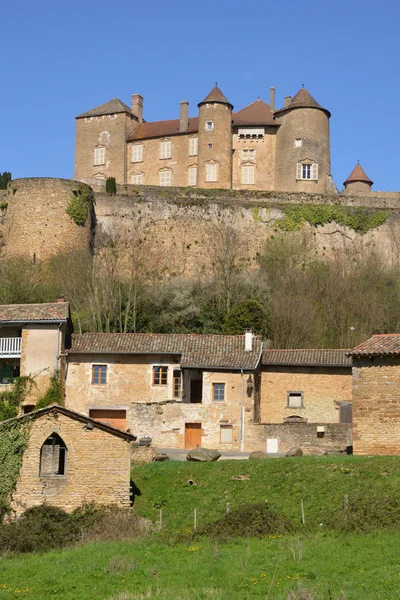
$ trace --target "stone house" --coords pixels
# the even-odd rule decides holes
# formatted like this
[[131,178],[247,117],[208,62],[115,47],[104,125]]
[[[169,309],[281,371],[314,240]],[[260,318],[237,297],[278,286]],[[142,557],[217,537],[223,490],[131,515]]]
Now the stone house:
[[[23,458],[16,489],[12,495],[11,506],[14,513],[18,515],[28,508],[45,502],[71,511],[84,503],[94,502],[97,504],[130,507],[130,482],[131,444],[136,438],[130,434],[60,406],[53,405],[18,418],[12,421],[29,420],[29,442]],[[10,421],[4,421],[0,425],[9,424]]]
[[260,377],[261,339],[249,333],[239,336],[179,334],[139,334],[88,333],[72,337],[72,345],[68,353],[68,366],[66,382],[66,407],[124,429],[135,431],[139,438],[150,436],[157,447],[192,448],[199,445],[230,450],[239,450],[251,443],[252,423],[258,419]]
[[330,112],[319,104],[303,86],[293,98],[287,95],[281,108],[275,108],[275,89],[271,87],[269,104],[259,98],[247,106],[235,112],[232,104],[216,85],[198,105],[198,115],[189,118],[189,103],[182,100],[178,119],[148,122],[143,119],[143,96],[133,93],[131,107],[116,98],[76,117],[76,137],[74,178],[83,181],[101,181],[111,176],[116,178],[117,183],[124,184],[231,189],[248,189],[276,191],[332,193],[337,192],[330,173],[330,141],[329,126]]
[[350,353],[353,361],[353,405],[354,453],[362,455],[400,455],[400,334],[379,334],[373,336],[353,349]]
[[64,362],[63,357],[64,348],[68,347],[72,328],[69,304],[61,297],[57,303],[0,305],[0,391],[8,389],[14,378],[21,376],[30,376],[34,382],[30,392],[26,397],[22,406],[23,413],[32,410],[38,398],[46,392],[50,382],[50,378],[54,373],[59,372],[63,381]]

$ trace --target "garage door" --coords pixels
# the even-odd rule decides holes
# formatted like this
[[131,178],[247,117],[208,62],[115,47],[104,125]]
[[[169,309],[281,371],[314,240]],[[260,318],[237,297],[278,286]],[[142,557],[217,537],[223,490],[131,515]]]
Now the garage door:
[[104,423],[122,430],[126,430],[126,410],[114,409],[92,409],[88,411],[90,417]]

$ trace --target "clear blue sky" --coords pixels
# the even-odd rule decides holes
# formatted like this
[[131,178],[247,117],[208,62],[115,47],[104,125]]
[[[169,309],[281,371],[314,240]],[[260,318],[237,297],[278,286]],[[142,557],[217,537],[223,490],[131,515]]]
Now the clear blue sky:
[[394,1],[339,0],[316,2],[252,0],[154,1],[115,3],[103,0],[35,0],[10,0],[2,6],[0,46],[2,62],[0,171],[10,170],[14,178],[31,176],[72,177],[75,127],[75,116],[115,97],[130,105],[131,93],[141,93],[144,97],[144,116],[146,120],[178,118],[180,99],[190,101],[190,115],[196,114],[198,102],[206,96],[216,81],[237,110],[259,97],[269,101],[269,86],[276,86],[276,106],[282,106],[284,96],[295,94],[303,83],[318,102],[331,111],[331,152],[332,174],[339,189],[358,159],[378,190],[400,190],[399,157],[400,120],[399,115],[400,4]]

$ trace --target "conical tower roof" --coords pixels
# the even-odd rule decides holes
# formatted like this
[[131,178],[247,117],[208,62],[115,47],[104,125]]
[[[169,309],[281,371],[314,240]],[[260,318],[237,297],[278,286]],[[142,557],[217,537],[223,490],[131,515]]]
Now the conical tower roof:
[[371,186],[373,185],[373,181],[367,176],[365,172],[361,166],[359,161],[349,176],[345,181],[343,185],[345,185],[345,186],[350,183],[359,182],[365,183]]
[[214,86],[214,87],[205,99],[198,104],[199,108],[202,104],[209,103],[218,103],[225,104],[229,106],[233,109],[233,105],[229,102],[225,96],[217,85]]
[[330,118],[331,113],[326,109],[319,104],[308,91],[303,86],[296,95],[292,99],[288,105],[274,112],[274,116],[278,115],[285,112],[298,108],[314,108],[322,111],[326,113]]

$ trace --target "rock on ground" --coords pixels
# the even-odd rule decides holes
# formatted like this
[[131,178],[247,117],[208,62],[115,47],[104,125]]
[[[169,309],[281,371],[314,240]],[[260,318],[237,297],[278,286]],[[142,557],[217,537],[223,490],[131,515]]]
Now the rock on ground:
[[187,460],[190,461],[209,462],[216,461],[221,457],[221,453],[216,450],[203,448],[197,448],[190,451],[187,455]]

